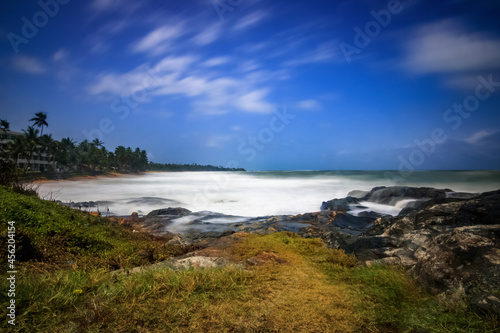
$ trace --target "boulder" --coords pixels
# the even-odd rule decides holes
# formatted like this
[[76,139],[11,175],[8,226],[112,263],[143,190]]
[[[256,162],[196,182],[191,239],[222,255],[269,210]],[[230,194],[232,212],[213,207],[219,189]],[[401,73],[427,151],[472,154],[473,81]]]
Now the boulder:
[[377,200],[384,201],[395,194],[403,193],[418,196],[435,196],[419,208],[413,208],[405,210],[395,217],[387,216],[376,219],[371,227],[363,231],[359,237],[355,237],[351,242],[344,245],[346,252],[355,254],[361,261],[368,265],[379,264],[393,264],[405,266],[428,291],[441,294],[447,297],[462,289],[473,307],[482,311],[499,314],[500,280],[500,190],[471,196],[462,195],[462,198],[446,196],[447,190],[433,190],[425,188],[416,189],[395,189],[379,188],[371,191],[368,197],[376,193]]
[[356,198],[348,196],[348,197],[340,199],[334,199],[329,201],[323,202],[320,209],[323,210],[346,212],[350,210],[350,205],[359,204],[359,200]]

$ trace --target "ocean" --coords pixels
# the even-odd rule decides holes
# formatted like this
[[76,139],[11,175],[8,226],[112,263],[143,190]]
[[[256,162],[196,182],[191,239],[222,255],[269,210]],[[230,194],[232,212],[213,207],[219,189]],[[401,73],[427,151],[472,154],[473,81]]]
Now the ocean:
[[[117,216],[127,216],[134,212],[144,215],[155,209],[171,207],[181,207],[194,211],[207,211],[242,217],[254,217],[276,215],[292,215],[318,211],[323,201],[345,197],[351,190],[369,190],[377,186],[391,186],[398,185],[424,187],[447,188],[457,192],[470,192],[477,193],[500,189],[500,171],[417,171],[410,174],[401,174],[396,171],[260,171],[258,172],[158,172],[139,175],[126,175],[122,177],[101,177],[93,179],[79,180],[49,181],[40,184],[39,193],[42,198],[50,200],[59,200],[65,203],[94,201],[98,203],[100,212],[105,213],[109,208],[109,214]],[[370,208],[376,211],[396,216],[402,207],[378,205]],[[95,211],[97,207],[87,209]]]

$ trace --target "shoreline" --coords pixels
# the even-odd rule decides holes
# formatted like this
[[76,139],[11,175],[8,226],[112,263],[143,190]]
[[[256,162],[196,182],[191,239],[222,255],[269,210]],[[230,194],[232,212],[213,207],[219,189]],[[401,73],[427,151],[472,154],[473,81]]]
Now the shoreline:
[[96,175],[86,175],[76,176],[65,178],[57,178],[49,179],[51,178],[42,177],[38,179],[33,180],[33,183],[37,184],[41,184],[49,182],[58,181],[73,181],[88,180],[92,180],[102,178],[116,178],[121,177],[138,176],[146,174],[146,172],[132,173],[109,172],[111,173]]

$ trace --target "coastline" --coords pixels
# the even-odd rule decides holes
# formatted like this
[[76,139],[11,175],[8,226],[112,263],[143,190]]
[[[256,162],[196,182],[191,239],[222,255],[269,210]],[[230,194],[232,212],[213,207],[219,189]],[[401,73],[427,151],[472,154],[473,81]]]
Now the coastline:
[[132,173],[109,172],[111,173],[100,174],[96,175],[76,175],[71,177],[65,178],[59,177],[61,178],[51,178],[41,177],[38,179],[33,179],[33,183],[37,184],[41,184],[49,182],[58,181],[72,181],[89,180],[93,180],[103,178],[114,178],[123,177],[138,176],[146,174],[146,172]]

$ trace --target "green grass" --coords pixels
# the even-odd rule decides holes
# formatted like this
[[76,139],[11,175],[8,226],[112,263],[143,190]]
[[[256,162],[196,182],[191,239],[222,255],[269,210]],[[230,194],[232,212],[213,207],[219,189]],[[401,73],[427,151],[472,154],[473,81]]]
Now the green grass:
[[[110,220],[91,215],[87,213],[61,206],[53,202],[41,200],[36,197],[15,193],[5,187],[0,187],[0,221],[3,234],[7,232],[7,222],[14,221],[16,230],[16,260],[22,264],[30,264],[35,265],[34,269],[51,266],[57,269],[72,266],[82,269],[98,267],[127,268],[163,260],[174,255],[184,254],[188,250],[166,244],[167,237],[155,237],[143,233],[135,232],[128,228]],[[7,248],[7,238],[0,238],[0,245],[3,249]],[[0,255],[0,263],[6,263],[6,252],[2,251]]]
[[[437,298],[427,294],[400,268],[382,266],[360,267],[355,258],[339,250],[328,250],[320,239],[306,239],[289,232],[266,235],[238,234],[241,240],[217,253],[233,260],[258,262],[258,265],[245,268],[192,269],[175,271],[170,269],[146,270],[136,274],[112,274],[111,268],[126,268],[151,263],[188,250],[165,245],[165,239],[138,233],[112,222],[48,202],[14,193],[6,188],[0,188],[2,234],[6,228],[6,221],[16,221],[17,239],[24,236],[24,259],[18,263],[16,294],[16,327],[10,327],[4,319],[0,324],[0,330],[8,327],[15,332],[379,332],[493,332],[500,327],[497,318],[477,315],[460,306],[441,303]],[[7,295],[3,292],[0,296],[0,314],[6,319]],[[7,280],[1,277],[0,289],[7,290]]]

